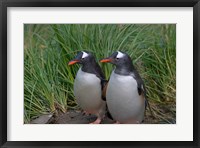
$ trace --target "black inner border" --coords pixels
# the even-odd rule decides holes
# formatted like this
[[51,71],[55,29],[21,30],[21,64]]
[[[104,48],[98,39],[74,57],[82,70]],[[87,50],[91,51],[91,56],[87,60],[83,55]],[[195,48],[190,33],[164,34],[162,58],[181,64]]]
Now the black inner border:
[[[199,104],[199,95],[198,90],[200,82],[198,76],[200,73],[200,68],[198,68],[200,60],[198,57],[200,57],[199,53],[199,49],[200,37],[199,39],[200,31],[200,4],[199,0],[123,0],[61,0],[12,0],[0,0],[0,49],[0,76],[1,80],[0,87],[0,144],[1,147],[42,147],[46,146],[57,147],[103,147],[122,147],[126,146],[137,147],[178,147],[182,146],[187,147],[196,147],[200,146],[199,127],[200,120],[199,115],[200,109],[198,108]],[[193,97],[194,95],[193,104],[193,128],[194,126],[193,134],[194,140],[190,142],[188,141],[151,141],[153,142],[142,141],[122,142],[118,141],[116,142],[110,141],[104,142],[106,141],[89,141],[84,142],[78,141],[61,142],[55,141],[26,141],[7,141],[7,7],[193,7],[193,64]],[[183,134],[186,134],[183,130]]]

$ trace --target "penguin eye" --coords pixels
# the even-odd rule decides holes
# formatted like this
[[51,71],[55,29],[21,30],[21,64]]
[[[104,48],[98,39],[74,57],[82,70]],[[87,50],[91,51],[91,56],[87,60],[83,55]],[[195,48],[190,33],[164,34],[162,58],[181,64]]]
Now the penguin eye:
[[119,58],[116,58],[116,60],[119,60]]

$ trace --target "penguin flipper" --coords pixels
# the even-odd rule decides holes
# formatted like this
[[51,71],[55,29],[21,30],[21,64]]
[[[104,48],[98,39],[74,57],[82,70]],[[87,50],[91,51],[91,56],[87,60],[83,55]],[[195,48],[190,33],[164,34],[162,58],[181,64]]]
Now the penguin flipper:
[[101,82],[102,88],[102,98],[105,102],[106,100],[106,94],[108,83],[107,79],[106,81],[105,79],[104,82]]

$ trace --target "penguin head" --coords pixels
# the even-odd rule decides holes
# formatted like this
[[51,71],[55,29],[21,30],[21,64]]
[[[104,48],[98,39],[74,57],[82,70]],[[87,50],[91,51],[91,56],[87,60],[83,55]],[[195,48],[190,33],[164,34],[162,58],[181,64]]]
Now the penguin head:
[[123,52],[119,51],[118,51],[116,52],[115,52],[110,56],[101,60],[100,62],[108,62],[113,64],[117,67],[126,66],[131,64],[132,66],[132,61],[129,55]]
[[78,53],[75,58],[68,63],[68,65],[71,65],[75,64],[75,63],[84,65],[95,60],[93,55],[91,55],[93,54],[87,51],[82,51],[78,52]]

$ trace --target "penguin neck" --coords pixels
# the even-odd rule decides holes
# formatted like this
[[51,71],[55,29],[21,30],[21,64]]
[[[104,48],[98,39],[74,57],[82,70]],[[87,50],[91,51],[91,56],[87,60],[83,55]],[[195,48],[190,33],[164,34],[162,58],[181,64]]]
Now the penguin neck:
[[83,71],[89,73],[94,73],[95,68],[96,64],[97,64],[95,60],[91,60],[91,61],[83,63],[81,69]]
[[131,64],[127,64],[125,65],[117,65],[115,70],[113,71],[117,74],[122,75],[131,75],[129,74],[134,73],[134,66]]

